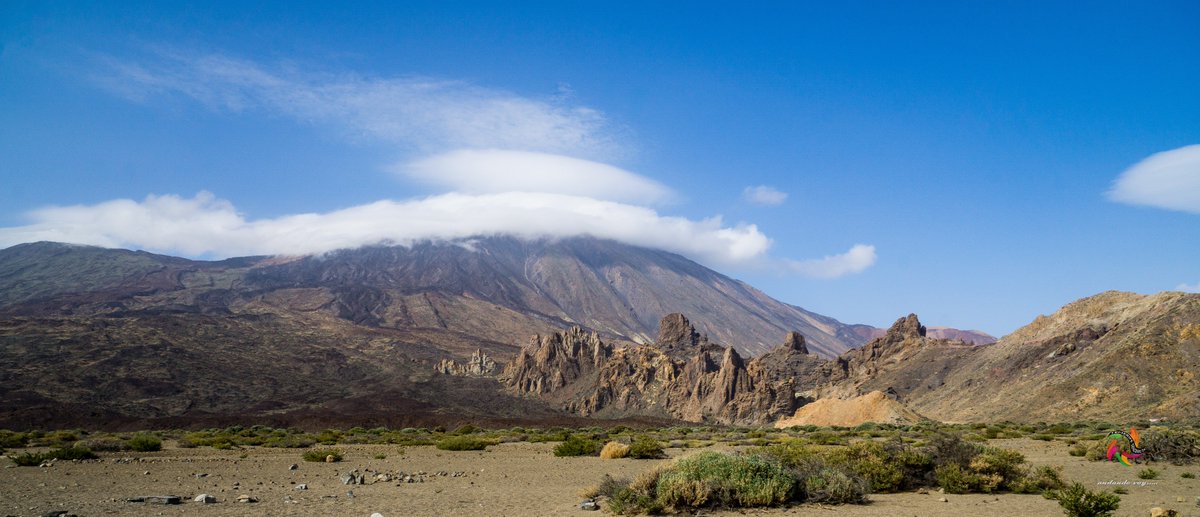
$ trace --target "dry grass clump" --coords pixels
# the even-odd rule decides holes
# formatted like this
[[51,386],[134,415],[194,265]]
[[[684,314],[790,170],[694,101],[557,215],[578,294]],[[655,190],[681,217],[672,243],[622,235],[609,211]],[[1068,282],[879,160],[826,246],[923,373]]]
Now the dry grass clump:
[[630,450],[630,446],[623,443],[613,441],[604,445],[600,452],[600,457],[603,459],[616,459],[628,457]]

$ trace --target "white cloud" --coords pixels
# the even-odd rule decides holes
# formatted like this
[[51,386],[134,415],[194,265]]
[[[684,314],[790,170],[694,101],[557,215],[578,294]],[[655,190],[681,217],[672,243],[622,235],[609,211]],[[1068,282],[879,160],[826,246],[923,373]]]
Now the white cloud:
[[618,131],[597,109],[566,104],[570,97],[550,95],[542,101],[504,91],[480,87],[464,82],[421,77],[371,78],[348,74],[338,75],[301,74],[294,70],[272,70],[258,64],[221,55],[196,55],[161,49],[139,63],[107,57],[100,60],[103,67],[94,78],[105,87],[129,99],[143,102],[152,98],[174,95],[190,98],[216,110],[240,111],[259,109],[281,114],[305,123],[336,124],[353,137],[366,136],[408,148],[412,146],[423,152],[438,152],[456,148],[499,148],[527,150],[595,157],[612,157],[625,153]]
[[[29,225],[0,229],[0,247],[41,240],[141,249],[197,257],[318,253],[373,244],[407,244],[424,240],[453,240],[500,234],[529,238],[587,235],[675,252],[713,265],[774,266],[811,277],[832,278],[862,271],[875,262],[874,247],[859,245],[840,255],[805,261],[769,258],[770,239],[751,224],[725,225],[720,216],[697,220],[660,214],[645,205],[670,201],[675,192],[652,179],[584,157],[610,159],[626,152],[618,131],[598,110],[572,105],[569,92],[541,101],[461,82],[415,77],[382,79],[348,75],[311,75],[217,55],[193,55],[161,50],[139,63],[105,58],[105,70],[96,79],[122,96],[137,101],[179,96],[220,111],[260,110],[304,123],[336,127],[354,138],[369,137],[423,157],[396,167],[396,173],[451,192],[420,199],[383,200],[331,212],[288,215],[269,219],[247,220],[231,203],[204,192],[190,199],[174,195],[151,195],[141,201],[123,199],[88,205],[44,208],[28,213]],[[748,187],[743,195],[755,203],[780,204],[788,195],[768,186]]]
[[489,149],[485,150],[460,150],[425,158],[401,167],[399,172],[412,179],[458,192],[473,194],[509,192],[539,192],[565,194],[607,200],[637,203],[654,203],[668,200],[673,195],[670,189],[660,183],[607,164],[563,156],[536,152]]
[[1196,213],[1200,213],[1200,145],[1191,145],[1152,155],[1123,172],[1117,179],[1108,194],[1109,199],[1119,202]]
[[1195,284],[1189,285],[1185,283],[1182,283],[1176,286],[1175,290],[1184,292],[1193,293],[1200,293],[1200,281]]
[[425,239],[447,240],[497,234],[530,238],[587,235],[671,251],[718,264],[746,264],[765,256],[771,241],[753,225],[725,226],[719,217],[697,220],[662,215],[644,207],[563,194],[512,192],[474,195],[454,193],[407,201],[381,201],[322,214],[300,214],[248,222],[231,204],[204,192],[190,199],[172,195],[150,196],[142,201],[116,200],[94,205],[44,208],[30,214],[31,225],[0,229],[0,247],[44,240],[113,247],[141,248],[159,252],[218,257],[267,254],[309,254],[373,244],[406,244]]
[[746,187],[743,192],[743,198],[752,203],[772,206],[781,204],[787,199],[788,194],[769,186],[762,185],[758,186]]
[[875,263],[877,258],[874,245],[857,244],[843,254],[827,256],[820,259],[813,259],[801,261],[788,260],[785,263],[789,269],[802,275],[817,278],[835,278],[864,271]]

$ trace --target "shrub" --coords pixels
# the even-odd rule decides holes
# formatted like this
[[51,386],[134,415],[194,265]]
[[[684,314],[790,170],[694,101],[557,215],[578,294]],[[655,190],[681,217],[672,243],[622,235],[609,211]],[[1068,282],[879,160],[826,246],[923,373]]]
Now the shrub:
[[629,449],[629,457],[636,459],[661,459],[666,457],[661,444],[656,440],[650,437],[643,435],[639,435],[633,441]]
[[1088,449],[1087,444],[1081,442],[1077,442],[1068,449],[1068,455],[1075,457],[1083,457],[1087,455]]
[[935,474],[938,484],[946,493],[955,494],[961,494],[966,493],[980,482],[977,477],[956,463],[946,463],[935,468]]
[[342,453],[340,450],[332,448],[318,448],[305,451],[302,456],[305,461],[314,462],[325,462],[328,457],[332,456],[334,462],[342,461],[343,457]]
[[310,435],[304,434],[294,435],[278,436],[269,438],[262,443],[262,446],[272,448],[306,448],[316,444],[316,440]]
[[600,457],[603,459],[617,459],[629,456],[631,446],[619,442],[613,441],[604,445],[600,452]]
[[620,481],[614,480],[611,486],[606,487],[603,481],[598,489],[612,492],[608,504],[609,508],[614,514],[625,515],[635,515],[641,513],[656,514],[661,513],[664,508],[657,500],[657,486],[661,475],[671,467],[667,465],[660,465],[640,475],[631,482],[625,485]]
[[79,441],[74,445],[77,447],[86,448],[93,451],[112,452],[120,451],[127,448],[127,442],[116,437],[112,436],[103,436]]
[[865,479],[853,476],[841,470],[828,467],[823,467],[799,479],[804,497],[807,502],[833,504],[861,504],[866,502],[867,497],[868,483]]
[[474,434],[478,433],[482,431],[481,429],[473,425],[467,424],[460,427],[454,430],[452,434],[459,435],[463,435]]
[[778,505],[793,499],[796,494],[797,483],[794,476],[777,463],[756,455],[732,455],[713,452],[706,452],[681,460],[659,476],[656,491],[658,502],[665,507],[680,509],[710,506],[735,507],[750,507]]
[[1191,472],[1185,472],[1181,473],[1181,478],[1189,479],[1193,479],[1195,478],[1195,474]]
[[468,436],[451,436],[438,441],[435,445],[437,449],[452,451],[470,451],[485,450],[488,445],[493,445],[489,441],[474,437]]
[[1011,490],[1014,483],[1026,476],[1023,467],[1025,457],[1020,452],[999,448],[987,448],[969,462],[971,471],[979,477],[980,485],[976,488],[987,493],[1006,489]]
[[847,447],[819,453],[795,441],[765,448],[765,453],[779,459],[786,464],[799,468],[812,462],[811,456],[819,454],[825,463],[866,480],[872,492],[895,492],[933,484],[934,463],[929,453],[912,447],[899,438],[885,442],[867,440],[856,442]]
[[833,465],[841,467],[867,480],[872,492],[894,492],[899,490],[904,480],[904,473],[899,465],[884,448],[883,444],[873,441],[855,442],[850,446],[832,451],[826,456],[826,460]]
[[131,450],[139,452],[151,452],[161,450],[163,441],[154,435],[142,433],[134,436],[126,442],[126,446]]
[[1193,430],[1160,428],[1149,429],[1142,437],[1143,459],[1150,461],[1165,461],[1180,464],[1192,463],[1200,458],[1200,431]]
[[80,460],[95,459],[99,457],[89,449],[74,447],[68,448],[60,448],[41,453],[25,453],[10,458],[19,466],[37,466],[48,460]]
[[591,456],[595,455],[599,452],[601,447],[598,442],[580,435],[571,435],[565,440],[553,449],[553,455],[560,457],[583,456]]
[[1079,483],[1073,483],[1071,486],[1057,491],[1055,496],[1066,515],[1070,517],[1102,517],[1111,515],[1119,507],[1120,497],[1115,494],[1103,492],[1092,492]]
[[1035,492],[1047,493],[1051,491],[1062,489],[1065,485],[1062,475],[1062,467],[1055,467],[1044,465],[1033,470],[1012,483],[1011,490],[1018,493],[1037,493]]
[[48,433],[37,441],[42,445],[53,446],[57,446],[61,447],[79,440],[78,434],[75,431],[63,430]]
[[930,439],[928,448],[930,457],[935,465],[957,464],[961,467],[967,467],[975,456],[979,454],[981,447],[977,445],[965,442],[956,434],[942,432],[935,435]]
[[1138,471],[1138,478],[1146,480],[1150,480],[1158,478],[1160,472],[1152,468],[1146,468]]
[[25,447],[29,441],[29,436],[25,433],[15,432],[8,430],[0,430],[0,448],[18,448]]

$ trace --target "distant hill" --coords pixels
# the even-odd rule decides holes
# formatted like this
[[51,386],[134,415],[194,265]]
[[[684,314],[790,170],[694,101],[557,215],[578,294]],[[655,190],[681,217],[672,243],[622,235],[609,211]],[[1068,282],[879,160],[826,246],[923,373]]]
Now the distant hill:
[[[999,339],[982,331],[974,330],[963,330],[947,327],[940,327],[935,326],[926,328],[928,337],[936,339],[959,340],[970,344],[979,345],[994,343]],[[875,327],[870,327],[864,334],[868,340],[881,337],[886,334],[887,329]]]
[[888,389],[918,414],[944,421],[1040,421],[1090,419],[1121,421],[1152,418],[1191,419],[1200,417],[1200,391],[1195,372],[1200,372],[1200,295],[1170,292],[1147,295],[1108,291],[1067,305],[1052,315],[1042,317],[991,345],[974,347],[909,332],[889,332],[894,338],[845,353],[840,361],[848,365],[849,376],[838,384],[841,395]]
[[589,238],[532,241],[494,237],[451,243],[427,243],[406,247],[370,247],[305,257],[249,257],[210,262],[130,251],[51,243],[24,244],[0,250],[0,410],[0,426],[173,424],[220,421],[339,422],[367,420],[396,423],[453,418],[476,421],[551,420],[564,417],[557,407],[503,392],[493,377],[436,374],[435,366],[469,358],[477,349],[490,360],[509,361],[528,337],[578,325],[618,344],[651,342],[663,314],[685,311],[698,317],[698,331],[749,356],[762,353],[793,329],[804,333],[813,352],[831,357],[864,342],[853,326],[776,301],[755,289],[674,254]]

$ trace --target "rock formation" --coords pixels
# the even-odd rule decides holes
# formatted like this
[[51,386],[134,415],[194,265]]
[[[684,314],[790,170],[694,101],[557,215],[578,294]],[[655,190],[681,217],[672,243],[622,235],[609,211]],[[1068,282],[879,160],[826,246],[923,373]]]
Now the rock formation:
[[481,377],[495,374],[498,367],[497,363],[490,357],[480,349],[476,349],[469,360],[464,364],[458,364],[454,359],[442,359],[435,367],[436,372],[448,375]]
[[803,337],[792,332],[786,343],[766,355],[770,361],[745,361],[737,351],[708,342],[682,314],[670,314],[662,319],[656,343],[613,349],[593,334],[586,334],[577,328],[547,337],[535,337],[505,369],[502,380],[514,392],[551,401],[568,411],[582,415],[618,416],[639,415],[666,416],[694,422],[739,423],[767,423],[795,409],[795,375],[786,375],[787,364],[805,362],[797,356],[808,356]]

